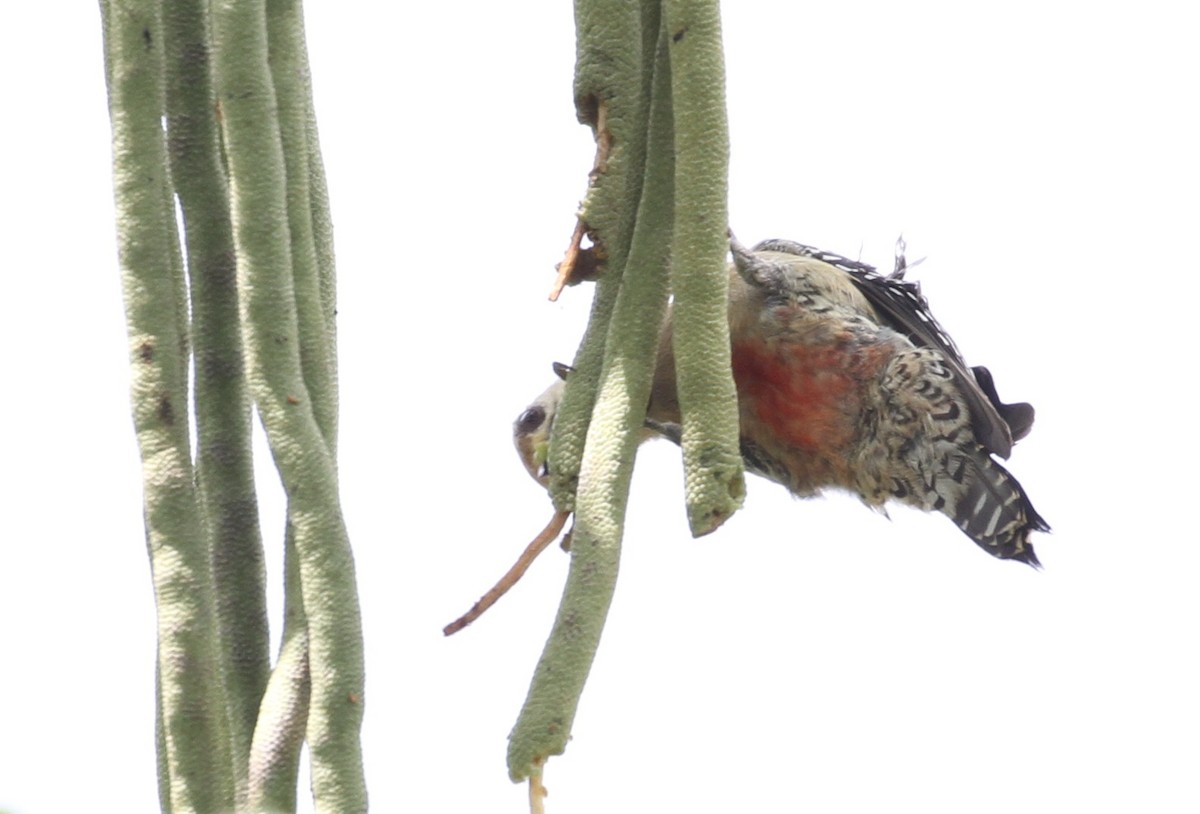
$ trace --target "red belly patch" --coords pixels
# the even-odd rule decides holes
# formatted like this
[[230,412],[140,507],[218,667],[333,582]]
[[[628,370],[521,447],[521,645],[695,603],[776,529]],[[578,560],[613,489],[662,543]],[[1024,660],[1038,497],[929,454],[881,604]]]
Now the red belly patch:
[[[864,370],[883,362],[878,348],[859,348],[857,353],[850,351],[846,343],[811,345],[796,343],[767,344],[756,342],[736,344],[732,348],[732,366],[745,420],[752,417],[766,426],[772,441],[824,456],[836,456],[854,439],[861,407]],[[743,433],[757,435],[751,427],[743,427]]]

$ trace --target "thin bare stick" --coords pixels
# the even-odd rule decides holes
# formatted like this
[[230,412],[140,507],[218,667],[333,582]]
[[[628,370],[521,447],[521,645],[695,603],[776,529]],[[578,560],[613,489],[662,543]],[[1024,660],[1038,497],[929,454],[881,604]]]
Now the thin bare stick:
[[558,274],[549,296],[550,301],[556,301],[562,290],[568,283],[575,268],[580,251],[582,240],[588,228],[582,218],[577,218],[577,223],[563,260],[557,267]]
[[545,810],[543,801],[548,793],[542,782],[541,771],[530,775],[528,782],[530,810],[531,814],[544,814]]
[[551,519],[545,528],[526,548],[512,567],[466,614],[444,627],[443,632],[446,636],[452,635],[470,624],[478,618],[516,584],[539,554],[548,547],[562,530],[571,512],[558,512]]
[[[579,216],[563,261],[558,265],[556,281],[549,295],[549,301],[555,302],[565,286],[571,282],[581,250],[581,243],[588,230],[588,226],[583,217]],[[589,174],[589,187],[595,184],[598,177],[606,171],[608,159],[612,148],[612,135],[607,126],[607,106],[600,102],[597,106],[594,130],[597,149],[592,170]]]

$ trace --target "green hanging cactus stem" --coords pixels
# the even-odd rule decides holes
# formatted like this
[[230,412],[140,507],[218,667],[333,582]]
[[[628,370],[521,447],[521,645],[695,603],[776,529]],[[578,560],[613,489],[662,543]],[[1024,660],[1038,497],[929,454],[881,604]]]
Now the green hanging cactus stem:
[[[353,559],[339,503],[336,459],[337,391],[334,273],[330,221],[309,82],[300,4],[191,0],[169,4],[102,1],[120,253],[133,371],[133,412],[144,465],[147,533],[159,615],[158,710],[160,797],[164,811],[295,810],[300,746],[309,745],[314,800],[318,811],[366,811],[366,794],[359,740],[364,702],[363,647]],[[250,451],[251,405],[261,417],[288,500],[284,642],[273,669],[269,663],[263,560]],[[194,365],[196,463],[190,455],[187,372]],[[179,244],[186,242],[186,276]]]
[[633,462],[644,421],[669,297],[674,294],[678,366],[689,521],[695,535],[711,532],[740,506],[744,488],[726,320],[726,198],[727,152],[719,17],[717,2],[643,3],[633,6],[608,0],[577,0],[576,102],[580,118],[594,128],[599,147],[597,165],[579,216],[602,259],[591,317],[555,417],[548,461],[550,494],[558,510],[575,510],[570,569],[559,610],[508,746],[508,768],[513,781],[531,778],[531,800],[540,805],[540,780],[547,758],[564,752],[615,587]]

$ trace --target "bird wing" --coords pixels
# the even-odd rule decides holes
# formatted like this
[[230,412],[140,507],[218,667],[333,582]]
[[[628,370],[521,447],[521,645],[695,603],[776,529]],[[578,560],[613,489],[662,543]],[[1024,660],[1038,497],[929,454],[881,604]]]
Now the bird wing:
[[[888,326],[908,337],[914,344],[938,350],[945,358],[959,383],[970,408],[973,432],[978,442],[992,453],[1008,459],[1014,441],[1028,433],[1033,420],[1033,408],[1027,404],[1004,404],[999,399],[990,373],[984,368],[971,369],[966,363],[954,342],[933,316],[918,283],[903,279],[904,265],[898,262],[895,274],[883,275],[870,265],[802,244],[785,240],[766,240],[755,246],[754,251],[772,251],[814,258],[846,272],[857,288],[871,303]],[[979,379],[976,371],[983,371]]]

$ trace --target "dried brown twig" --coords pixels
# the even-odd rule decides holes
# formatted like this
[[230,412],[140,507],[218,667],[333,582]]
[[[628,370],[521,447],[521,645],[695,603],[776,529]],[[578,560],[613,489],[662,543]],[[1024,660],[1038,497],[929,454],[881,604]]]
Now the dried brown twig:
[[[548,299],[555,302],[565,286],[585,280],[594,278],[598,261],[602,261],[603,253],[598,259],[588,252],[594,251],[581,249],[582,240],[589,230],[588,225],[582,216],[577,216],[577,222],[563,260],[557,267],[557,277]],[[589,188],[605,172],[612,147],[612,133],[607,129],[606,106],[602,103],[596,106],[594,131],[597,148],[592,170],[589,174]]]
[[465,614],[443,628],[444,635],[449,636],[463,629],[477,619],[512,587],[516,584],[539,554],[549,546],[563,529],[570,512],[557,512],[538,536],[529,544],[506,574]]
[[544,803],[544,799],[549,793],[543,784],[541,773],[537,773],[531,774],[528,780],[529,800],[531,814],[544,814],[545,808]]
[[570,283],[581,249],[582,240],[587,231],[587,226],[582,218],[577,218],[577,223],[563,260],[557,267],[557,276],[553,287],[549,295],[549,301],[556,301],[564,287]]

